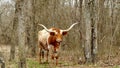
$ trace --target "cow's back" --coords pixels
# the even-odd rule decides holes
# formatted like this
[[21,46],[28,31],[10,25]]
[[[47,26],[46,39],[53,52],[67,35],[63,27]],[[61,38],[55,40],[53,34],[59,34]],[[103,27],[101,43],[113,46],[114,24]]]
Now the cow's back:
[[46,47],[48,38],[49,37],[49,33],[45,30],[44,29],[38,32],[38,42],[42,44],[42,46]]

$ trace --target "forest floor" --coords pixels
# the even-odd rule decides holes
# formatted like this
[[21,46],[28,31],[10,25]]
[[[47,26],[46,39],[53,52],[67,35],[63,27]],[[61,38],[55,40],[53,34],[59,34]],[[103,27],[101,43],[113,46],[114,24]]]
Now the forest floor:
[[[62,59],[60,59],[59,64],[56,66],[50,62],[49,61],[49,65],[48,63],[39,64],[36,58],[27,57],[27,68],[120,68],[120,57],[118,56],[116,56],[112,58],[111,59],[108,63],[108,60],[107,60],[103,58],[104,59],[99,59],[97,63],[95,64],[86,64],[80,63],[82,64],[74,63],[73,61],[67,60],[69,61],[65,60],[65,61]],[[0,54],[0,57],[3,57],[4,60],[6,65],[6,68],[17,68],[18,66],[18,59],[15,59],[11,62],[9,62],[10,50],[10,46],[6,45],[8,46],[2,45],[0,45],[0,51],[2,54],[3,55]],[[17,53],[15,58],[18,58],[18,54]],[[63,55],[62,57],[64,57]]]

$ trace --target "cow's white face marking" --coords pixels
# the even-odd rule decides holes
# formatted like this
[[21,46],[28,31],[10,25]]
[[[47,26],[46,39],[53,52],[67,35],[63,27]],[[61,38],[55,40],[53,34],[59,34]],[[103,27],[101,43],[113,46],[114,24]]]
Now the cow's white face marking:
[[62,35],[63,31],[64,30],[60,30],[60,34]]
[[55,31],[55,34],[57,34],[59,33]]
[[57,33],[58,35],[58,32],[57,32],[54,30],[53,30],[56,36]]
[[56,32],[56,30],[49,29],[49,30],[55,32],[53,33],[58,34],[58,32]]
[[48,45],[48,49],[50,49],[50,45]]

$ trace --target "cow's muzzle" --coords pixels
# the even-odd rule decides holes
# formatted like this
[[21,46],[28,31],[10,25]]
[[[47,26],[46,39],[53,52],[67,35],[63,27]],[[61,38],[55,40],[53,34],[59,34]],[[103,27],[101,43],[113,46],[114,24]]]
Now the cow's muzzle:
[[62,42],[62,39],[56,39],[57,42]]

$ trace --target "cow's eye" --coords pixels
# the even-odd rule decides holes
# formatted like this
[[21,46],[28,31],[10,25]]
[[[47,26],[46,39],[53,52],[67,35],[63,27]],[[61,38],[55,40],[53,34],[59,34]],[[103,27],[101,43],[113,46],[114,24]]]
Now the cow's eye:
[[62,32],[62,35],[66,35],[68,33],[66,32]]
[[54,36],[55,34],[55,32],[50,32],[50,35]]

